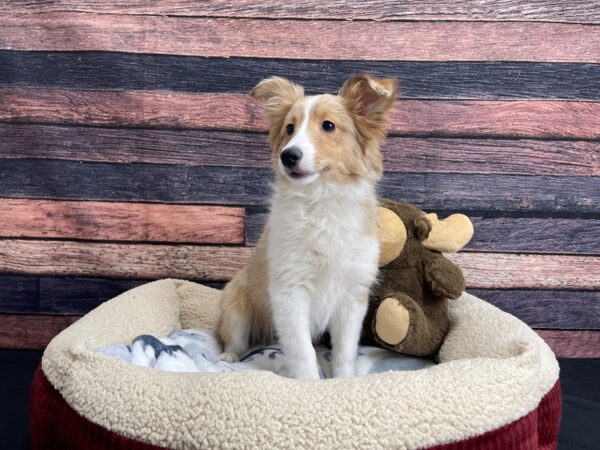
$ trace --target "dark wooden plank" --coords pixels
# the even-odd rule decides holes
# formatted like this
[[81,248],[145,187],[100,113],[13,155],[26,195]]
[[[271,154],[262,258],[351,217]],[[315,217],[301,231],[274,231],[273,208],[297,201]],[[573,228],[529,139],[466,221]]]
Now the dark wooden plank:
[[[475,231],[474,237],[464,250],[471,251],[504,252],[563,253],[600,254],[600,246],[597,241],[600,234],[600,218],[506,217],[485,216],[478,213],[469,214],[474,225]],[[247,211],[246,222],[246,245],[253,245],[257,243],[268,216],[267,208],[253,207]],[[440,219],[458,211],[434,211],[426,208],[426,212],[438,212]]]
[[[75,200],[145,201],[158,202],[183,203],[217,203],[240,205],[264,202],[269,192],[270,170],[245,168],[225,168],[213,166],[184,166],[140,164],[136,165],[93,163],[81,163],[70,161],[44,160],[27,160],[5,159],[0,161],[0,197],[11,198],[29,198]],[[15,172],[15,170],[27,170],[27,172]]]
[[268,75],[285,76],[304,86],[308,93],[336,92],[351,73],[366,72],[382,76],[395,76],[400,80],[402,98],[451,99],[575,99],[600,100],[600,65],[575,63],[489,62],[342,61],[326,60],[304,60],[249,58],[213,58],[105,52],[37,52],[0,51],[0,84],[71,89],[154,90],[164,91],[220,93],[235,92],[248,93],[259,80]]
[[[23,277],[5,275],[0,277],[0,313],[41,314],[65,314],[76,315],[85,314],[102,303],[149,280],[143,280],[92,278],[79,277],[71,278],[25,276]],[[489,302],[522,320],[532,327],[550,329],[600,329],[600,291],[576,291],[501,289],[473,289],[468,291]],[[223,283],[207,283],[214,287],[221,288]]]
[[537,330],[537,333],[547,342],[558,358],[600,358],[600,332],[596,331]]
[[6,49],[52,51],[110,51],[208,56],[246,56],[266,58],[394,60],[432,61],[499,61],[600,62],[600,27],[592,25],[549,23],[487,22],[395,22],[234,19],[222,18],[211,19],[178,17],[87,14],[65,12],[61,13],[33,14],[5,13],[0,31],[0,47]]
[[[123,129],[12,124],[0,124],[0,158],[32,158],[125,163],[146,163],[270,168],[271,164],[269,144],[265,133],[190,130]],[[388,172],[515,174],[532,174],[590,176],[600,176],[600,142],[589,141],[507,140],[415,138],[390,136],[383,145],[384,166]]]
[[533,328],[559,329],[569,329],[600,330],[600,291],[572,291],[504,289],[500,290],[486,289],[473,289],[468,292],[493,304],[503,310],[519,318]]
[[596,256],[564,255],[541,255],[490,253],[479,253],[463,252],[445,255],[451,260],[460,266],[463,272],[468,288],[485,288],[504,289],[515,288],[548,289],[598,290],[600,286],[600,257]]
[[0,276],[0,313],[37,313],[39,310],[39,283],[38,279],[33,277],[8,275]]
[[243,247],[233,247],[177,245],[122,244],[61,241],[15,240],[0,240],[0,271],[13,273],[39,275],[86,276],[152,279],[174,277],[216,281],[229,280],[248,260],[254,249]]
[[571,253],[600,254],[600,247],[598,239],[600,235],[600,218],[546,218],[524,217],[495,217],[471,216],[475,230],[474,238],[465,249],[474,251],[517,252]]
[[[40,314],[63,315],[80,315],[85,314],[102,303],[128,290],[153,280],[74,277],[26,276],[0,275],[0,314]],[[223,288],[224,282],[197,280],[203,284],[219,289]]]
[[78,319],[80,317],[74,316],[56,316],[34,315],[14,315],[0,314],[0,348],[27,349],[41,349],[45,348],[52,338]]
[[267,207],[256,206],[252,207],[248,207],[246,210],[245,235],[246,245],[252,246],[257,244],[263,231],[265,225],[268,219],[269,212]]
[[143,280],[107,279],[96,278],[92,279],[79,277],[73,278],[39,277],[40,289],[40,312],[48,314],[67,314],[76,315],[85,314],[106,301],[128,290],[147,282]]
[[[235,94],[200,94],[133,91],[79,91],[56,89],[39,89],[23,87],[0,87],[0,122],[102,125],[131,127],[192,128],[231,130],[266,131],[262,104],[245,95]],[[600,139],[600,102],[534,101],[450,101],[400,100],[392,116],[389,129],[393,135],[470,137],[479,136],[502,138],[541,138]]]
[[[211,203],[241,205],[265,205],[270,194],[271,171],[266,169],[207,166],[182,166],[147,164],[131,165],[48,160],[4,159],[0,161],[0,198],[34,198],[72,200],[143,201],[177,203]],[[600,213],[600,177],[582,177],[418,173],[387,173],[381,184],[381,196],[409,202],[431,211],[448,210],[509,212],[507,211],[582,213]]]
[[108,14],[162,15],[212,17],[252,18],[281,18],[348,20],[401,20],[510,21],[540,21],[586,23],[600,23],[600,9],[595,1],[566,2],[513,0],[505,1],[500,4],[496,1],[488,0],[471,0],[435,1],[427,0],[411,1],[367,0],[369,1],[311,0],[299,3],[277,0],[267,2],[256,0],[247,0],[234,2],[222,0],[207,0],[200,3],[186,0],[145,0],[128,3],[113,1],[92,1],[54,0],[49,2],[20,2],[16,4],[0,4],[0,11],[6,13],[23,13],[92,12]]
[[[49,314],[70,314],[74,315],[85,314],[105,302],[128,290],[150,281],[146,280],[90,278],[79,277],[73,278],[45,277],[39,277],[40,289],[40,311]],[[223,282],[210,282],[199,280],[204,284],[219,289],[223,287]]]
[[244,210],[240,208],[211,206],[171,205],[107,202],[75,202],[36,200],[0,199],[0,237],[31,237],[126,241],[145,241],[222,244],[239,244],[244,242]]
[[465,212],[480,211],[506,212],[510,211],[533,212],[538,211],[572,213],[597,213],[600,209],[600,177],[569,177],[502,175],[452,174],[420,174],[386,173],[381,184],[381,195],[385,197],[412,203],[421,208],[433,211],[446,209]]

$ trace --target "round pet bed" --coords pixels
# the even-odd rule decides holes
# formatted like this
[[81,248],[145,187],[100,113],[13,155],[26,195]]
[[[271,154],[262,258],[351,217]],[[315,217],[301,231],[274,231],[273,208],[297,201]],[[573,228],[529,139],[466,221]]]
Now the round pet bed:
[[136,367],[96,351],[99,347],[126,342],[144,333],[162,336],[181,328],[216,328],[220,291],[181,280],[162,280],[140,286],[106,302],[60,333],[47,347],[33,384],[31,406],[32,449],[125,449],[172,448],[405,448],[550,449],[556,446],[561,403],[557,360],[543,340],[520,320],[467,293],[450,304],[451,328],[439,354],[439,364],[426,369],[408,372],[388,372],[349,379],[302,381],[289,379],[264,371],[209,374],[163,372]]

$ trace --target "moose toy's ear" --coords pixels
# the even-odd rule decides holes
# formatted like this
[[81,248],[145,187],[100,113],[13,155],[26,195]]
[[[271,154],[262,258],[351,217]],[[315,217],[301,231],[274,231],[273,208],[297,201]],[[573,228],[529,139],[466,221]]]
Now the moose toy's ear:
[[431,227],[427,237],[421,243],[428,249],[446,253],[453,253],[457,252],[470,242],[474,232],[473,226],[471,220],[466,216],[462,214],[453,214],[441,221],[435,213],[431,213],[423,216],[429,223]]
[[385,120],[387,113],[391,110],[393,103],[397,96],[398,92],[398,85],[397,80],[390,78],[377,78],[364,74],[352,75],[349,79],[348,78],[338,94],[351,103],[351,110],[357,115],[365,118],[369,121],[377,123]]
[[403,249],[407,239],[406,227],[398,215],[390,209],[382,207],[378,207],[377,231],[380,247],[379,267],[384,266],[394,260],[399,256]]

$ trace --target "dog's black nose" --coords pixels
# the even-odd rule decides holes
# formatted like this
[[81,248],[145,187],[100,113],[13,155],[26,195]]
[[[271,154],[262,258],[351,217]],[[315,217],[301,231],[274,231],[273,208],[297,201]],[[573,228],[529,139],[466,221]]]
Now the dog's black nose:
[[303,155],[301,150],[297,147],[291,147],[286,149],[281,153],[280,158],[282,163],[285,167],[290,168],[294,166],[301,159]]

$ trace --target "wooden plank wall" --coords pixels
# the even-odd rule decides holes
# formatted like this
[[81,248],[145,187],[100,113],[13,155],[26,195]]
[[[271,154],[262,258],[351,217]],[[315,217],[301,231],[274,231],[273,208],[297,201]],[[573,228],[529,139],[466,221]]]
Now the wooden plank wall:
[[262,107],[246,95],[263,76],[284,75],[306,86],[307,92],[335,92],[349,73],[364,71],[400,78],[402,93],[384,149],[386,170],[382,194],[442,214],[461,211],[473,217],[477,233],[472,244],[453,258],[464,269],[470,290],[539,329],[560,357],[600,357],[600,6],[599,2],[453,1],[321,1],[295,2],[146,0],[134,2],[57,0],[0,3],[0,348],[41,348],[61,329],[106,299],[147,280],[176,276],[222,285],[248,259],[265,220],[271,175]]

